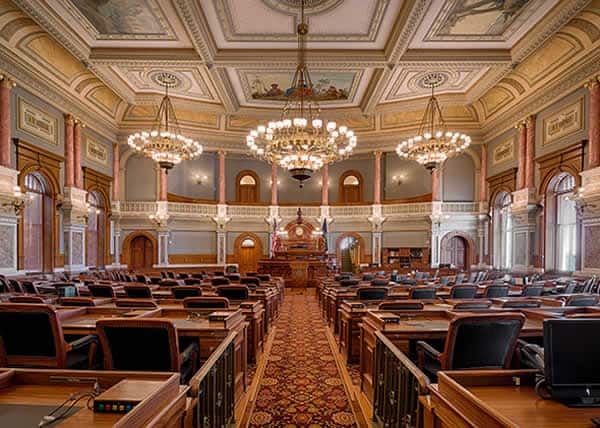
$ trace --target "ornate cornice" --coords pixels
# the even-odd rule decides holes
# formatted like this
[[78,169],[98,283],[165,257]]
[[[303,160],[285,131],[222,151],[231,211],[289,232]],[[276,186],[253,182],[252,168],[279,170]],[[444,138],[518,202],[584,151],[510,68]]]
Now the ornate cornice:
[[218,49],[210,32],[208,23],[202,11],[199,6],[200,2],[185,0],[174,0],[174,5],[182,20],[188,32],[191,36],[192,42],[197,51],[205,62],[211,63]]
[[393,26],[397,29],[397,33],[394,34],[395,37],[390,45],[386,49],[388,53],[389,62],[393,64],[397,63],[405,53],[408,47],[408,46],[431,4],[431,0],[416,0],[405,23],[400,22]]

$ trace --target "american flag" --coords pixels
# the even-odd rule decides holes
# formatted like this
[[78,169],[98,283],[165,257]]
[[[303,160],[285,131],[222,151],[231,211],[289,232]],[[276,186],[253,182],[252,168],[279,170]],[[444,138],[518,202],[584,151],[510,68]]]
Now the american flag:
[[327,232],[328,234],[327,227],[327,219],[324,219],[323,221],[322,228],[322,232],[324,240],[324,250],[326,254],[328,251],[328,245]]
[[278,240],[277,233],[277,221],[274,217],[273,222],[273,227],[271,243],[271,254],[273,258],[275,256],[275,252],[277,245],[277,238]]

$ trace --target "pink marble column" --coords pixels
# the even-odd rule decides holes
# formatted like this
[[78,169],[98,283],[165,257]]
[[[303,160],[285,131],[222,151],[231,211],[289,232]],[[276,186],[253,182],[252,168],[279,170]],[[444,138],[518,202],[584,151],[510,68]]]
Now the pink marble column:
[[160,169],[160,184],[159,197],[159,201],[166,201],[168,200],[167,195],[167,174],[165,169],[161,168]]
[[479,197],[479,202],[487,202],[487,145],[481,145],[481,163],[480,174]]
[[589,120],[588,143],[589,150],[588,159],[588,170],[600,166],[600,83],[598,78],[594,78],[586,85],[589,91],[590,95]]
[[72,115],[65,115],[65,163],[64,186],[69,188],[73,187],[75,182],[74,177],[74,125],[75,121]]
[[525,177],[524,188],[534,188],[534,180],[535,164],[534,160],[535,154],[535,115],[530,115],[526,120],[527,138],[526,136],[527,147],[526,145],[525,168]]
[[327,206],[328,204],[328,197],[329,193],[328,184],[329,180],[328,175],[328,166],[326,163],[322,168],[322,190],[321,205],[323,206]]
[[440,201],[440,193],[439,189],[440,185],[440,172],[439,168],[437,168],[432,171],[432,201]]
[[13,82],[7,77],[3,75],[0,85],[0,166],[11,168],[11,107],[10,102],[11,90],[13,86]]
[[112,191],[112,197],[113,201],[118,201],[120,198],[120,183],[119,179],[120,169],[120,163],[119,144],[114,142],[113,147],[113,168]]
[[218,204],[226,204],[226,190],[225,167],[225,151],[218,151],[219,161],[219,170],[218,193]]
[[517,126],[519,130],[518,151],[518,160],[517,183],[517,190],[524,188],[525,182],[526,167],[525,164],[526,159],[527,137],[527,130],[525,122],[520,122]]
[[374,197],[373,197],[375,205],[381,204],[381,164],[382,152],[376,151],[374,154],[375,163],[374,174]]
[[276,164],[272,164],[271,179],[271,205],[275,207],[278,203],[278,199],[277,176],[277,166]]
[[82,171],[81,160],[81,127],[82,125],[80,121],[76,120],[74,124],[73,133],[73,150],[74,162],[73,160],[74,168],[74,187],[81,189],[83,189]]

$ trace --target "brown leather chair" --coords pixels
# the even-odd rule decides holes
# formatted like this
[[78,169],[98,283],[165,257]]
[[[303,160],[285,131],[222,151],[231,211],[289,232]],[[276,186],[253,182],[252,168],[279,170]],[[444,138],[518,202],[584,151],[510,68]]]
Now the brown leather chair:
[[0,305],[0,367],[76,368],[81,369],[92,368],[97,347],[97,338],[93,334],[68,342],[64,338],[62,327],[56,311],[51,305],[35,304],[6,303]]
[[202,296],[202,290],[200,286],[177,286],[171,288],[171,293],[175,299],[184,299],[188,297],[198,297]]
[[183,304],[185,308],[208,309],[225,309],[229,308],[229,302],[228,298],[207,296],[208,297],[188,297],[183,300]]
[[96,324],[98,333],[104,352],[104,368],[108,370],[177,372],[181,374],[181,383],[186,383],[194,374],[198,366],[199,347],[197,342],[190,342],[181,353],[176,326],[170,321],[166,320],[146,318],[114,318],[98,320]]
[[152,298],[152,291],[150,287],[146,285],[125,285],[124,288],[125,293],[128,298]]
[[157,308],[158,306],[156,302],[150,299],[126,298],[115,299],[115,303],[117,307],[145,308]]
[[427,342],[417,341],[418,366],[428,375],[435,379],[439,370],[492,369],[508,369],[511,361],[521,329],[525,321],[525,316],[520,313],[507,313],[498,314],[471,314],[459,315],[451,320],[443,353],[437,350]]
[[88,286],[88,290],[91,296],[95,297],[106,298],[114,298],[116,297],[114,288],[110,285],[98,284],[92,284]]

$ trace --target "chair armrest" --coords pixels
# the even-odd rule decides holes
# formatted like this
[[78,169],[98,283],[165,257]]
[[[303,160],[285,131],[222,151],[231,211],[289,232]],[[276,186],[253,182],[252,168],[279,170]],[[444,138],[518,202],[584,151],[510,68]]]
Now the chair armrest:
[[416,347],[418,359],[418,364],[419,368],[423,369],[426,357],[434,360],[439,361],[439,358],[442,353],[434,348],[426,342],[422,341],[418,341],[416,344]]
[[95,335],[88,335],[74,341],[67,344],[68,346],[68,351],[76,350],[98,342],[98,337]]

